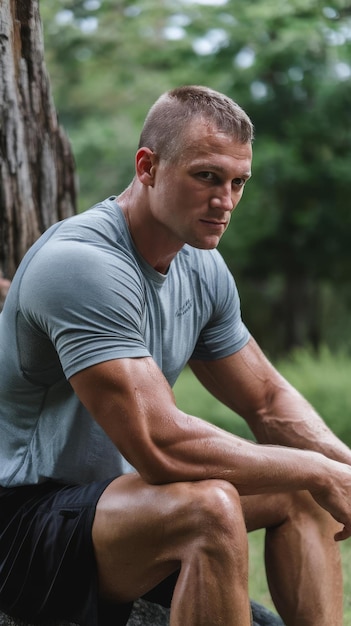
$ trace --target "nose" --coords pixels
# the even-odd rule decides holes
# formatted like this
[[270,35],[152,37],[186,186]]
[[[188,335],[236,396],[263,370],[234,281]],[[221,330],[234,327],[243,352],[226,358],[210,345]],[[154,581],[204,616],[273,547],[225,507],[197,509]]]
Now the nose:
[[237,203],[234,202],[232,186],[230,184],[217,189],[211,199],[210,204],[211,208],[219,208],[225,211],[233,211]]

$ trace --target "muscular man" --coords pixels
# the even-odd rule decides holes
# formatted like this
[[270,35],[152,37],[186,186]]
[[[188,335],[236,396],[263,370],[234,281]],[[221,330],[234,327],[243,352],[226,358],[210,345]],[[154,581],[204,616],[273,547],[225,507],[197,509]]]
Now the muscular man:
[[[171,606],[170,626],[249,626],[247,531],[266,527],[266,569],[273,600],[287,626],[342,626],[342,576],[337,541],[351,535],[351,452],[326,426],[313,409],[270,364],[242,322],[236,284],[216,249],[251,175],[252,125],[244,111],[230,99],[208,88],[187,86],[162,94],[147,116],[136,155],[134,180],[118,197],[111,197],[84,213],[52,226],[26,254],[13,281],[0,320],[0,476],[1,482],[0,607],[9,613],[30,619],[62,617],[86,626],[126,624],[132,601],[142,596]],[[209,392],[246,419],[258,442],[249,443],[177,408],[171,387],[187,363]]]

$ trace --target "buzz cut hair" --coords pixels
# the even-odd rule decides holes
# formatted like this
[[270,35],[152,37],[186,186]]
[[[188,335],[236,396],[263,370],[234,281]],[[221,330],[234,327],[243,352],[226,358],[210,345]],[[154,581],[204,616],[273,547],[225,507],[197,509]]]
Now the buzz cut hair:
[[254,127],[249,117],[243,109],[229,97],[208,87],[195,85],[185,85],[168,91],[159,97],[147,114],[141,134],[138,148],[146,147],[153,151],[159,158],[169,161],[177,161],[180,157],[186,144],[186,130],[191,122],[197,119],[201,119],[214,126],[220,131],[231,137],[238,142],[244,144],[253,142],[254,134]]

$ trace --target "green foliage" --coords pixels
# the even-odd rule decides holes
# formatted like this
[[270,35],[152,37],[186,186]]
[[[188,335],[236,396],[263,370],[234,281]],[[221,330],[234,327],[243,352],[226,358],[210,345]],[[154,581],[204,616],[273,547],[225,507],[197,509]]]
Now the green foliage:
[[218,402],[201,384],[192,373],[190,369],[185,369],[174,386],[174,392],[177,399],[177,403],[180,408],[186,412],[206,420],[228,431],[243,437],[253,440],[253,436],[246,423],[243,419]]
[[328,425],[347,445],[351,447],[351,430],[350,426],[351,414],[351,398],[349,392],[349,387],[351,376],[351,361],[349,355],[341,352],[332,355],[328,348],[322,348],[317,358],[310,350],[297,350],[290,357],[278,362],[277,366],[279,370],[311,403],[323,417]]

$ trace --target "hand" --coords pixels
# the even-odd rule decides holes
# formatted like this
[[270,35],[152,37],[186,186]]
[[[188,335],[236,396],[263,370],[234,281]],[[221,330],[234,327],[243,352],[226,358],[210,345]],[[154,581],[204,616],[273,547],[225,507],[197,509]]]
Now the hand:
[[335,541],[340,541],[351,537],[351,466],[328,459],[328,478],[325,484],[322,488],[315,491],[311,489],[311,494],[317,503],[331,514],[334,519],[343,524],[343,529],[334,535]]

